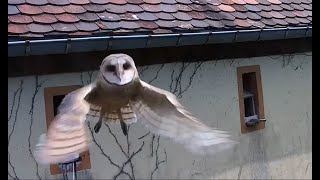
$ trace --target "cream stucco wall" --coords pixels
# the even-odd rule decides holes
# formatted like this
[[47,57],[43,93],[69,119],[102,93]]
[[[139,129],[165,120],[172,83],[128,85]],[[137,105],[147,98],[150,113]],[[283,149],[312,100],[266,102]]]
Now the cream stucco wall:
[[[311,179],[312,163],[311,159],[312,135],[311,129],[312,123],[312,92],[311,88],[312,72],[311,52],[290,57],[284,56],[260,57],[247,59],[225,60],[204,62],[192,78],[197,63],[191,63],[181,75],[181,89],[184,90],[192,79],[190,87],[182,95],[181,102],[198,117],[211,126],[221,128],[228,131],[240,142],[239,146],[216,155],[203,157],[192,155],[179,146],[166,139],[161,137],[158,144],[158,136],[152,138],[152,134],[139,138],[148,132],[139,124],[132,125],[129,132],[130,149],[131,153],[138,150],[144,142],[142,149],[132,160],[132,169],[129,163],[124,169],[132,177],[139,179],[150,179],[152,172],[156,167],[156,159],[161,162],[151,178],[156,179],[164,179],[168,178],[177,179],[250,179]],[[56,178],[49,175],[49,167],[37,166],[31,154],[38,139],[39,135],[46,132],[44,100],[43,88],[48,87],[81,84],[88,84],[91,72],[52,75],[8,78],[8,118],[9,124],[8,138],[10,138],[9,151],[10,157],[9,172],[12,176],[16,175],[21,179],[41,179]],[[267,120],[265,129],[256,132],[245,134],[240,133],[239,109],[236,67],[260,64],[263,89],[265,112]],[[92,169],[78,174],[81,178],[106,179],[111,179],[119,172],[119,168],[111,164],[106,155],[110,156],[111,160],[120,166],[127,160],[107,128],[103,126],[101,131],[93,136],[102,149],[93,142],[90,148]],[[142,79],[154,85],[164,89],[173,91],[176,85],[176,78],[181,70],[182,63],[169,64],[139,67]],[[126,152],[127,142],[118,125],[110,125],[111,129]],[[97,119],[90,118],[92,128]],[[123,174],[117,178],[129,178]],[[94,71],[91,78],[96,77]],[[179,94],[180,86],[177,90]]]

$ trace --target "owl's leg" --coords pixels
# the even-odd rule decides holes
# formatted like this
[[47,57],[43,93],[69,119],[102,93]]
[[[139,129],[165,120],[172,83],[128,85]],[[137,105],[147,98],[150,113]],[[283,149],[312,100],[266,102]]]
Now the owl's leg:
[[105,114],[105,111],[102,109],[101,108],[99,120],[94,127],[94,128],[95,133],[98,133],[100,129],[102,124],[102,120]]
[[102,123],[102,117],[100,117],[99,120],[94,127],[95,134],[96,133],[98,133],[101,127]]
[[122,130],[124,135],[127,136],[127,126],[125,122],[123,120],[121,110],[120,108],[117,112],[118,112],[118,116],[120,121],[121,128]]

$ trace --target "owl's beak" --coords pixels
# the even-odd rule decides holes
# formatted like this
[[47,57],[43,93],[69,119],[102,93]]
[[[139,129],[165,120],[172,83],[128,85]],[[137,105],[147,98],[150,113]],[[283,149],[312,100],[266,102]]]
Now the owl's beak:
[[117,70],[116,73],[117,78],[118,77],[120,81],[122,80],[123,72],[122,70]]

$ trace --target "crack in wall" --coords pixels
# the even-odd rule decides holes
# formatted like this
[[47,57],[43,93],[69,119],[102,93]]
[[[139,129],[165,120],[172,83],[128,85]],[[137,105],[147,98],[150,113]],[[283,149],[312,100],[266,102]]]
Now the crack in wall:
[[16,96],[18,92],[19,90],[20,92],[20,88],[16,88],[18,89],[14,92],[13,97],[12,104],[9,117],[8,118],[8,123],[9,123],[12,117],[13,111],[15,106]]
[[20,80],[20,84],[18,90],[19,90],[18,101],[17,107],[15,112],[15,116],[12,127],[10,134],[9,132],[8,141],[8,162],[13,172],[14,176],[9,172],[9,167],[8,170],[8,175],[14,177],[13,179],[19,179],[16,173],[15,168],[12,164],[11,161],[9,148],[11,137],[15,129],[15,127],[18,117],[18,112],[20,108],[21,96],[21,95],[23,91],[23,80]]
[[107,158],[111,165],[112,165],[118,168],[121,172],[121,173],[126,175],[131,179],[132,179],[131,175],[128,173],[122,170],[124,169],[122,168],[112,160],[110,156],[105,153],[101,145],[97,142],[92,129],[90,125],[90,123],[88,120],[87,124],[89,128],[92,138],[93,143],[94,142],[101,152],[101,154]]
[[88,72],[89,80],[87,80],[87,84],[90,84],[92,81],[92,76],[94,71],[88,71],[87,74]]
[[149,70],[149,65],[144,66],[138,67],[138,72],[142,77],[145,70],[146,71],[148,68]]
[[182,94],[188,90],[191,85],[193,81],[193,79],[196,74],[198,70],[201,66],[203,63],[203,61],[195,63],[195,66],[193,71],[189,79],[189,81],[187,85],[184,89],[184,90],[181,91],[181,89],[177,96],[181,98],[182,98]]
[[138,139],[142,139],[150,134],[150,131],[147,131],[149,132],[144,135],[138,138]]
[[164,65],[163,63],[157,71],[155,77],[150,80],[149,83],[150,84],[155,80],[156,80],[159,74],[159,73],[163,68],[165,64]]
[[165,157],[163,160],[159,161],[159,157],[158,152],[160,144],[160,136],[158,136],[157,141],[157,146],[155,155],[156,157],[155,165],[155,169],[152,171],[151,175],[151,179],[153,179],[153,176],[156,171],[157,170],[158,170],[160,165],[163,163],[167,162],[167,153],[164,147],[164,151]]
[[154,150],[153,146],[155,137],[155,134],[152,135],[151,144],[151,157],[153,157]]
[[308,163],[305,170],[305,175],[307,172],[308,168],[311,163]]
[[42,86],[45,82],[47,80],[43,80],[43,81],[39,83],[38,81],[38,77],[36,74],[35,79],[35,89],[34,93],[32,97],[31,103],[31,107],[29,112],[30,118],[29,132],[28,139],[28,147],[29,153],[32,158],[34,161],[36,165],[36,174],[38,178],[39,179],[41,180],[42,179],[39,174],[39,167],[38,163],[35,158],[32,152],[31,147],[31,141],[32,129],[34,117],[33,118],[34,110],[34,104],[35,98],[38,92]]

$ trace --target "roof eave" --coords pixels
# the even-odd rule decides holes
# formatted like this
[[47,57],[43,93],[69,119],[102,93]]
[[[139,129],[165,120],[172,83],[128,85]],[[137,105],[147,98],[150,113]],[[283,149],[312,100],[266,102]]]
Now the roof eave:
[[228,43],[245,42],[254,41],[275,40],[297,38],[303,38],[312,37],[312,26],[306,26],[304,27],[295,27],[277,28],[263,29],[241,30],[222,31],[216,32],[209,31],[205,32],[189,33],[162,34],[144,35],[114,36],[86,37],[80,38],[51,39],[41,40],[9,41],[8,44],[8,57],[26,56],[35,55],[64,54],[82,52],[118,50],[142,48],[164,47],[168,47],[192,45],[200,45],[211,44]]

